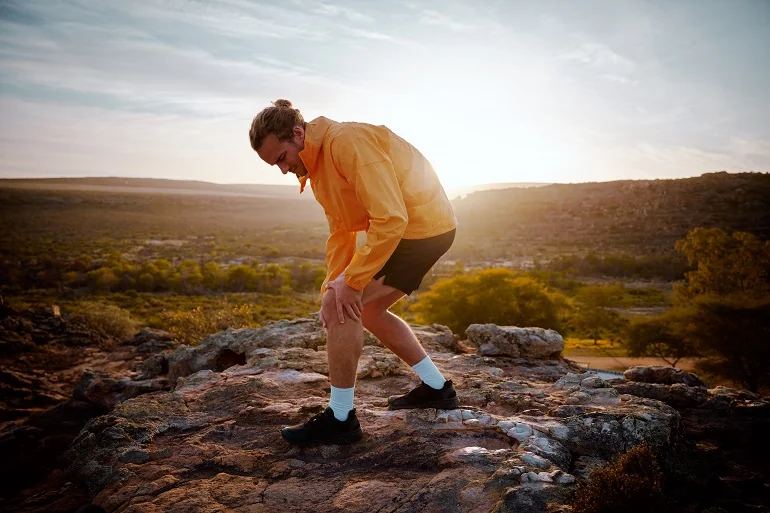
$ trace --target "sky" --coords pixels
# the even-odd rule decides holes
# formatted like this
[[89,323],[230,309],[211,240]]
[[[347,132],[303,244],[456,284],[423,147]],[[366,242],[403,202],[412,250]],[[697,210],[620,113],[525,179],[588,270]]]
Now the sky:
[[415,145],[432,163],[446,188],[505,182],[576,182],[687,177],[719,171],[770,171],[770,0],[595,1],[443,0],[434,1],[288,0],[265,2],[246,0],[0,0],[0,178],[35,177],[118,176],[189,179],[223,183],[295,184],[297,179],[263,163],[248,145],[248,129],[255,114],[278,98],[289,99],[308,121],[322,115],[337,121],[357,121],[385,125]]

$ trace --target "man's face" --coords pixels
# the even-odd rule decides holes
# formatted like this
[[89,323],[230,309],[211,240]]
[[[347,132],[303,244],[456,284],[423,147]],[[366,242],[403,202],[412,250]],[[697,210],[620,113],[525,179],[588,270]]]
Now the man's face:
[[299,177],[307,174],[307,169],[298,154],[304,149],[304,129],[301,127],[294,127],[294,133],[292,139],[287,141],[280,141],[275,134],[268,135],[263,141],[257,152],[261,159],[270,165],[277,165],[283,174],[293,173]]

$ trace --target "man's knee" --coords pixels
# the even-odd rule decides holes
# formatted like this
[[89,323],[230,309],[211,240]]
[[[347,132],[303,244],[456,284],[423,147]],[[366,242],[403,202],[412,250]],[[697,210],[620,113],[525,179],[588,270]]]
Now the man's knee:
[[365,304],[362,316],[362,324],[367,330],[372,331],[372,328],[376,328],[377,324],[381,321],[386,310],[376,302]]
[[329,322],[338,322],[338,316],[336,306],[336,294],[333,289],[329,288],[324,293],[322,297],[321,311],[328,326]]

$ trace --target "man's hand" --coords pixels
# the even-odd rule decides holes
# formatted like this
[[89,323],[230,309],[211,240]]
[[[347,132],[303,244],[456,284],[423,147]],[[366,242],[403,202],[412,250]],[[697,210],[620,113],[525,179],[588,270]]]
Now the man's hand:
[[[344,273],[336,279],[328,283],[327,287],[331,288],[335,291],[336,303],[336,308],[340,324],[344,324],[345,320],[345,312],[354,321],[359,322],[361,318],[363,310],[363,306],[362,299],[363,291],[359,291],[349,286],[344,282]],[[325,319],[321,322],[325,325]]]
[[323,310],[323,308],[322,307],[319,311],[319,319],[321,323],[323,328],[326,328],[327,326],[326,321],[324,317]]

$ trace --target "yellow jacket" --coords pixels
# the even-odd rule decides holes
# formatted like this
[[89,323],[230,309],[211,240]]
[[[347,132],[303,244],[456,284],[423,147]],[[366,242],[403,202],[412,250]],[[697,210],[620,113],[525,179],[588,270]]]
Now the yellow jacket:
[[[346,284],[357,290],[362,290],[389,259],[401,239],[422,239],[442,234],[456,227],[457,221],[450,203],[431,164],[417,149],[385,127],[353,122],[338,123],[323,116],[307,123],[304,148],[299,155],[309,173],[299,178],[302,192],[309,178],[314,195],[326,213],[330,228],[326,249],[327,274],[320,293],[325,291],[327,284],[344,272]],[[357,231],[367,231],[366,242],[356,252],[356,235]]]

